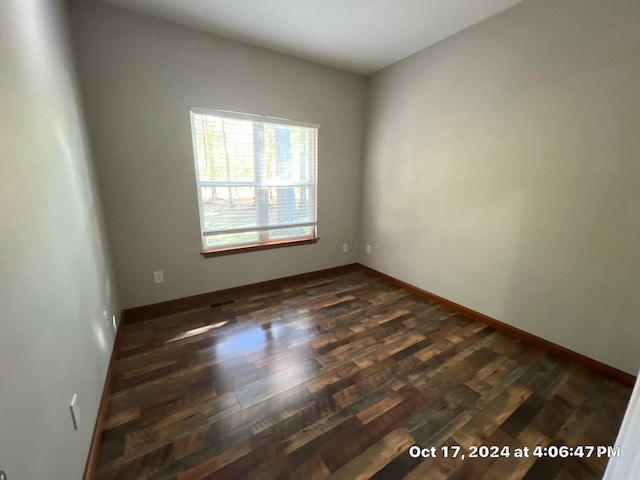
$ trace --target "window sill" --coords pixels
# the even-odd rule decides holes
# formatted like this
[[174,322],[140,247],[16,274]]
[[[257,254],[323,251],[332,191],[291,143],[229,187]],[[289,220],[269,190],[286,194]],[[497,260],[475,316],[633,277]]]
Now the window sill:
[[268,242],[264,243],[225,247],[214,249],[202,250],[201,255],[206,258],[256,251],[294,246],[313,244],[317,243],[319,239],[316,237],[314,238],[309,238],[289,240]]

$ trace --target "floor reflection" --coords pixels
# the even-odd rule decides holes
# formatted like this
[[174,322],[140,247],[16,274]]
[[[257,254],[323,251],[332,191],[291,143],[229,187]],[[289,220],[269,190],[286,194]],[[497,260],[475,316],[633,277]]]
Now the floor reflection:
[[227,321],[223,321],[217,323],[196,328],[193,329],[175,336],[169,339],[166,343],[169,343],[189,338],[206,333],[210,331],[221,327],[227,324]]
[[242,332],[224,339],[214,345],[215,356],[226,357],[259,350],[266,348],[272,337],[271,334],[267,335],[268,330],[264,330],[258,326],[254,326]]

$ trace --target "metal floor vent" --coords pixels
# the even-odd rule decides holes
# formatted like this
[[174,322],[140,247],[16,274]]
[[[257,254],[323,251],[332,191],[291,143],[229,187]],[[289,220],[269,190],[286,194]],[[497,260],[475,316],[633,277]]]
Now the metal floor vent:
[[211,308],[215,308],[221,306],[227,305],[235,302],[233,301],[235,300],[227,300],[215,303],[214,303],[210,305]]

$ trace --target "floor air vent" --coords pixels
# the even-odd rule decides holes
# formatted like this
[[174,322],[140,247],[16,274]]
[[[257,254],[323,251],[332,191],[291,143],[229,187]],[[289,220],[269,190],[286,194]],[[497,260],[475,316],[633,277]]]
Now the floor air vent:
[[234,303],[234,300],[226,300],[220,302],[214,303],[209,306],[212,308],[214,308]]

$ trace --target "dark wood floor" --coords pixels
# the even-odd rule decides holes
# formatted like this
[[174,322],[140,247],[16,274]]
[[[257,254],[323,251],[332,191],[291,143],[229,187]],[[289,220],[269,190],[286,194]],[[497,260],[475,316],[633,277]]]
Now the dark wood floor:
[[365,273],[354,271],[230,296],[232,302],[123,326],[124,339],[118,359],[106,427],[99,454],[96,479],[164,479],[241,478],[252,479],[289,478],[478,479],[599,479],[606,465],[607,458],[444,458],[440,451],[436,458],[412,458],[407,451],[414,444],[427,448],[445,445],[474,446],[489,445],[533,448],[537,445],[612,445],[630,394],[630,389],[502,334]]

